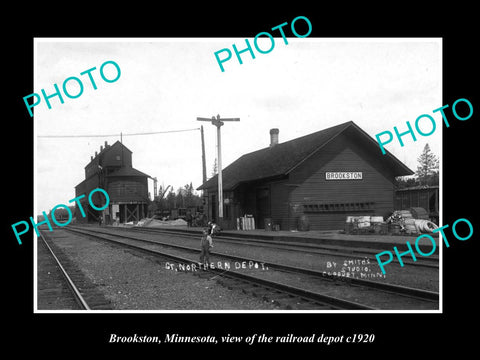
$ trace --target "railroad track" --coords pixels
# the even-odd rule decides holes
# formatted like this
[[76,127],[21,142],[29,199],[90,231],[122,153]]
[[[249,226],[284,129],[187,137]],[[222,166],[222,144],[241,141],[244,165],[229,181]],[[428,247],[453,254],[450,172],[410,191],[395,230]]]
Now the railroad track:
[[[44,235],[41,230],[40,233],[41,244],[47,249],[49,255],[53,260],[61,275],[65,281],[66,286],[78,307],[70,310],[107,310],[112,309],[110,301],[106,300],[103,295],[92,286],[79,269],[66,258],[61,251],[57,249],[51,242],[49,245],[49,237]],[[37,288],[38,294],[42,294],[45,289]]]
[[[253,276],[236,272],[213,268],[208,268],[194,273],[202,277],[216,278],[218,282],[230,288],[239,290],[275,303],[279,306],[288,309],[292,309],[339,310],[374,310],[374,308],[354,302],[312,292],[303,289],[273,281],[264,280]],[[132,249],[182,264],[197,264],[199,263],[195,260],[149,248],[118,240],[119,236],[124,239],[127,237],[116,234],[100,233],[91,229],[80,229],[69,226],[64,229],[66,230],[89,236]],[[145,241],[137,239],[128,239],[140,242],[145,242]]]
[[59,270],[73,298],[78,306],[79,310],[90,310],[89,306],[81,294],[79,290],[71,278],[58,258],[55,253],[50,246],[42,233],[40,231],[40,237],[43,246],[47,249],[49,256],[53,259],[56,266]]
[[[244,292],[251,291],[254,295],[260,293],[264,298],[268,298],[269,293],[275,303],[279,297],[286,304],[285,308],[299,308],[306,309],[311,308],[324,309],[325,306],[336,309],[353,309],[374,310],[374,307],[361,304],[355,301],[344,300],[337,297],[328,296],[275,281],[262,279],[258,277],[220,268],[213,269],[209,268],[206,272],[202,272],[202,276],[216,277],[220,283],[232,288],[241,288]],[[338,286],[340,282],[352,287],[362,287],[397,295],[405,296],[427,302],[438,303],[438,293],[418,289],[353,278],[341,278],[330,276],[318,271],[279,264],[268,263],[254,259],[247,259],[225,254],[212,253],[212,256],[218,256],[243,262],[262,263],[263,266],[281,271],[311,276]],[[179,263],[188,264],[194,264],[198,262],[189,258],[160,251],[158,247],[167,247],[176,251],[199,253],[198,249],[156,241],[143,239],[127,235],[102,231],[68,226],[67,230],[104,240],[169,259]],[[229,282],[235,285],[228,286]],[[296,306],[291,306],[293,302]]]
[[[257,259],[241,257],[227,254],[219,253],[212,251],[211,254],[236,261],[260,264],[260,263],[270,268],[295,273],[299,273],[315,277],[338,281],[343,281],[353,285],[362,286],[397,294],[414,297],[427,300],[438,300],[439,294],[435,292],[408,287],[355,278],[340,277],[326,274],[324,272],[295,266],[291,266],[277,263],[269,262]],[[135,237],[127,235],[115,234],[118,236],[126,239],[130,239],[177,249],[189,251],[194,253],[198,253],[201,251],[197,248],[192,248],[187,246],[174,244],[153,240],[139,239]],[[109,234],[108,232],[96,230],[105,234]],[[217,237],[214,241],[218,241]]]
[[[285,241],[264,240],[249,238],[237,238],[224,235],[214,237],[216,241],[228,243],[254,246],[268,248],[272,248],[296,252],[304,252],[310,254],[315,254],[339,256],[347,256],[360,259],[367,258],[375,262],[377,261],[375,255],[380,251],[377,249],[368,249],[356,247],[345,248],[344,246],[315,244],[298,242],[294,243]],[[198,237],[201,233],[195,232],[155,228],[150,228],[136,227],[126,228],[110,227],[116,229],[129,230],[137,232],[147,233],[166,234],[179,237],[190,238]],[[439,268],[439,258],[435,255],[418,259],[414,262],[407,259],[403,259],[403,263],[414,266],[420,267]],[[395,257],[392,261],[399,262]]]

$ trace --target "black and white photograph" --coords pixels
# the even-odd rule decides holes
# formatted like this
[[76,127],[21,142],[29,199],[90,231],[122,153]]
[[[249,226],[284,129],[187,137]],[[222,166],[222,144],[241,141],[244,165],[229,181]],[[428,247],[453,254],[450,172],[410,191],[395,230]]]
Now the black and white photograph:
[[435,357],[449,350],[467,352],[477,343],[474,325],[476,270],[478,251],[477,167],[478,101],[474,10],[463,3],[425,9],[405,3],[379,7],[363,3],[327,7],[299,2],[265,6],[227,3],[220,6],[182,4],[182,11],[157,3],[74,5],[70,11],[48,3],[13,13],[5,42],[4,122],[4,189],[9,197],[3,204],[3,293],[6,335],[2,338],[5,352],[33,350],[35,356],[139,357],[258,357],[286,354],[359,358],[381,356]]
[[[110,311],[441,311],[439,237],[441,200],[440,167],[442,140],[441,114],[431,112],[442,103],[442,41],[438,38],[364,38],[320,39],[292,36],[286,38],[264,35],[253,40],[239,38],[203,39],[35,39],[35,90],[40,99],[34,107],[36,143],[36,213],[40,234],[37,240],[37,311],[79,310],[67,300],[68,289],[53,282],[50,258],[55,255],[66,273],[80,274],[80,309]],[[218,62],[232,52],[231,60]],[[274,48],[267,55],[258,52]],[[432,118],[419,116],[429,112]]]

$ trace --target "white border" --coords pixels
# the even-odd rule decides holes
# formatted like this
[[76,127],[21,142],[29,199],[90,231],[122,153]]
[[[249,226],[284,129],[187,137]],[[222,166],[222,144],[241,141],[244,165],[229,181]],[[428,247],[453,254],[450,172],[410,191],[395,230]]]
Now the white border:
[[[443,249],[441,236],[439,236],[439,309],[435,310],[87,310],[38,310],[37,283],[37,268],[38,264],[37,257],[37,241],[35,231],[33,231],[34,271],[34,314],[41,314],[50,313],[59,314],[139,314],[177,313],[186,314],[200,314],[219,313],[230,314],[234,313],[285,314],[332,314],[358,313],[365,314],[376,314],[380,313],[391,314],[403,314],[407,313],[420,314],[443,314]],[[34,89],[38,89],[36,80],[37,68],[37,44],[43,42],[168,42],[208,42],[218,40],[227,40],[225,38],[112,38],[34,38],[34,65]],[[386,37],[368,38],[313,38],[308,38],[309,41],[334,42],[376,42],[380,41],[391,42],[414,42],[437,41],[440,47],[440,63],[442,82],[442,104],[438,104],[438,107],[443,106],[443,38],[439,37],[429,38],[390,38]],[[443,226],[443,198],[442,194],[443,186],[443,126],[439,126],[442,139],[440,143],[439,210],[439,227]],[[37,129],[34,116],[33,118],[34,130],[34,193],[33,206],[35,219],[37,212]],[[290,40],[295,38],[286,37]]]

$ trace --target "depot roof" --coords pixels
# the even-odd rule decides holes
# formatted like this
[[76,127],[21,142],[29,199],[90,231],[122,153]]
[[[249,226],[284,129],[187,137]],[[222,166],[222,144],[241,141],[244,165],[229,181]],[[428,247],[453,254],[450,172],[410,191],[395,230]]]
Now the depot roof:
[[117,170],[105,176],[109,177],[113,177],[130,176],[137,176],[148,177],[150,176],[132,167],[122,167]]
[[[394,176],[402,176],[415,174],[411,170],[388,151],[382,155],[377,142],[358,126],[352,120],[320,131],[269,147],[265,148],[246,154],[242,156],[231,164],[222,171],[223,190],[232,190],[241,183],[283,176],[287,175],[308,158],[318,151],[344,131],[350,129],[358,136],[363,139],[367,146],[378,151],[379,159],[385,159],[393,169]],[[218,175],[215,175],[196,190],[210,189],[218,186]]]

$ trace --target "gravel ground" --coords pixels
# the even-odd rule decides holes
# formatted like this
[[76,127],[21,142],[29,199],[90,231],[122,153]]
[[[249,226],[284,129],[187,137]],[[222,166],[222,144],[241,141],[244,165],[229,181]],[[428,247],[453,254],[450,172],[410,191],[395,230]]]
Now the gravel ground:
[[92,282],[97,286],[114,305],[115,309],[122,310],[279,310],[275,306],[256,298],[249,296],[238,291],[233,291],[221,286],[214,280],[201,278],[194,273],[178,272],[166,269],[165,264],[148,255],[140,255],[129,250],[124,250],[100,241],[92,240],[59,229],[52,232],[50,236],[51,240],[69,256]]
[[308,289],[317,293],[358,303],[369,306],[376,309],[387,310],[438,310],[438,302],[425,301],[360,286],[351,285],[343,281],[328,281],[307,275],[290,273],[278,271],[266,271],[250,270],[248,269],[241,272],[243,273],[271,281],[279,282],[291,286]]
[[[218,256],[212,256],[210,261],[220,268],[227,268],[227,263],[230,267],[230,269],[250,275],[268,280],[282,283],[288,285],[298,287],[319,293],[367,305],[376,309],[399,310],[438,310],[438,303],[414,299],[402,296],[360,286],[353,286],[343,281],[326,281],[313,276],[291,273],[268,268],[268,265],[260,263],[255,266],[249,266],[249,262],[242,263],[241,261],[227,260]],[[333,266],[329,270],[345,268],[345,272],[350,271],[351,276],[360,277],[359,274],[371,274],[370,266],[373,265],[365,260],[350,260],[333,265],[333,260],[331,264],[325,266]],[[150,244],[142,244],[142,246],[153,250],[165,251],[173,255],[185,257],[195,262],[197,255],[193,253],[185,250],[177,249]],[[264,256],[263,250],[273,250],[262,248],[261,253],[255,255],[257,259]],[[123,239],[121,241],[130,242],[135,245],[139,243],[133,240]],[[298,253],[289,252],[295,256],[298,257]],[[236,246],[228,244],[230,248]]]
[[38,263],[37,282],[37,310],[63,310],[80,309],[74,298],[60,270],[54,259],[41,239],[42,238],[37,238],[37,259]]
[[[213,253],[240,256],[266,262],[278,263],[292,266],[296,266],[319,271],[324,271],[331,275],[348,274],[352,277],[398,285],[439,292],[439,272],[438,268],[423,267],[405,264],[403,268],[397,263],[393,262],[385,266],[386,275],[382,274],[380,268],[375,260],[350,257],[335,255],[328,255],[298,252],[247,245],[242,247],[237,244],[231,244],[214,240]],[[117,231],[121,234],[130,235],[140,238],[199,248],[199,239],[168,235],[143,233],[119,229],[110,229],[103,229],[112,232]],[[173,250],[168,250],[173,253]]]

